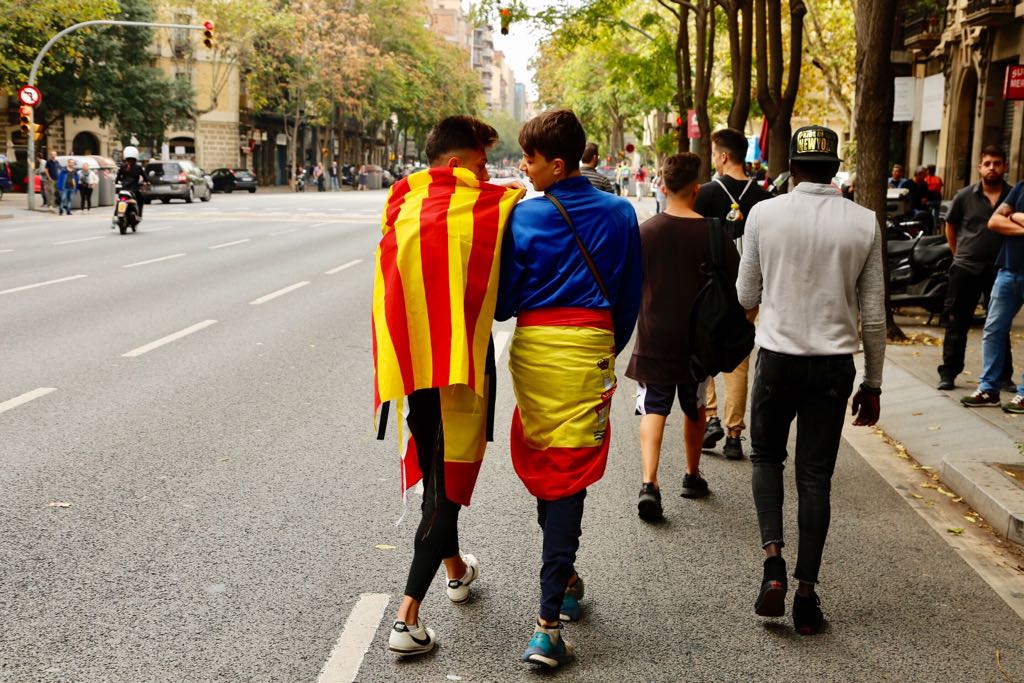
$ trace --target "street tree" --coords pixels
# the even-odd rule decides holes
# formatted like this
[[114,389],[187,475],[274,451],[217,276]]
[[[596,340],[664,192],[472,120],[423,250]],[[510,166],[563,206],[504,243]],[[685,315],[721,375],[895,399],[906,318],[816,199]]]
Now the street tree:
[[[876,213],[878,221],[882,227],[883,255],[885,250],[886,203],[888,156],[894,97],[893,69],[890,56],[896,9],[895,0],[857,0],[856,27],[856,71],[858,79],[855,102],[855,134],[857,142],[857,202]],[[889,297],[887,260],[883,258],[883,266],[885,270],[887,330],[890,339],[902,339],[905,335],[895,322]]]
[[803,0],[789,0],[789,51],[788,62],[784,57],[784,46],[782,0],[754,0],[754,14],[757,74],[757,100],[767,120],[769,135],[767,156],[770,167],[778,174],[788,169],[790,139],[792,134],[792,117],[799,89],[803,47],[803,23],[807,10]]

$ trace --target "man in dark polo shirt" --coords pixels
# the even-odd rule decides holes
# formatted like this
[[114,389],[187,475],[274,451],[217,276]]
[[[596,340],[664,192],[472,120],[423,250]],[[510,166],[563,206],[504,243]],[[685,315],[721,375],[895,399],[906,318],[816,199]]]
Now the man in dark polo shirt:
[[596,188],[605,192],[615,194],[615,189],[609,179],[599,173],[596,169],[599,159],[599,150],[596,143],[591,142],[586,145],[584,150],[580,165],[581,174]]
[[[955,378],[964,370],[964,360],[968,334],[981,295],[991,291],[996,274],[995,261],[1003,241],[1003,235],[988,229],[988,222],[996,208],[1001,205],[1009,193],[1011,187],[1002,179],[1006,169],[1005,153],[999,147],[992,146],[982,149],[979,166],[980,181],[959,191],[955,197],[947,217],[945,233],[955,260],[949,271],[949,284],[944,313],[947,322],[943,345],[943,363],[938,368],[940,390],[952,390],[955,386]],[[1008,354],[1005,371],[1000,374],[1001,379],[1012,380],[1012,362]]]
[[[742,235],[745,218],[756,204],[772,196],[757,183],[756,177],[748,178],[745,171],[745,161],[748,145],[747,139],[740,131],[726,128],[714,132],[711,137],[712,145],[712,160],[716,173],[714,180],[701,186],[693,209],[702,216],[720,219],[736,241],[737,248],[742,255]],[[727,458],[738,460],[743,458],[741,435],[746,426],[744,418],[747,405],[749,356],[732,373],[723,373],[725,430],[718,416],[718,401],[714,380],[708,382],[707,397],[707,422],[703,447],[711,450],[722,437],[726,437],[723,453]],[[738,220],[728,220],[734,205],[738,205]],[[747,314],[752,322],[757,315],[756,308]]]
[[[996,210],[988,224],[988,229],[1003,236],[1003,242],[996,260],[998,271],[992,289],[982,341],[983,371],[977,392],[962,399],[962,403],[968,407],[1000,406],[1000,381],[1008,356],[1008,336],[1014,318],[1024,304],[1024,181],[1019,181]],[[1024,380],[1016,388],[1016,393],[1010,402],[1001,405],[1004,412],[1020,414],[1024,412]]]

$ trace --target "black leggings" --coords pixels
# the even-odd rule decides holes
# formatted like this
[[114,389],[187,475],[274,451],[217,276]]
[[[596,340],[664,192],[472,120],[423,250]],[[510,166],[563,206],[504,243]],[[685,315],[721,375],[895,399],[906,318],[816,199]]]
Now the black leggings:
[[80,187],[81,201],[81,209],[86,210],[92,209],[91,208],[92,187]]
[[448,500],[445,494],[444,471],[444,437],[441,416],[439,391],[435,389],[417,390],[408,396],[409,412],[407,422],[416,446],[418,461],[423,477],[423,489],[422,517],[415,536],[414,555],[404,594],[421,603],[443,560],[459,554],[458,517],[461,506]]

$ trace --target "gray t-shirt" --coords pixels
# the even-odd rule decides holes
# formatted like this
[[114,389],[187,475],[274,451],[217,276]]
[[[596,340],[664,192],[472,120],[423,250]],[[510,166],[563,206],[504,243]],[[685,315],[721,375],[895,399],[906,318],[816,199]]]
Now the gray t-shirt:
[[946,220],[957,227],[955,264],[975,274],[979,274],[993,265],[999,252],[1003,238],[1000,234],[987,229],[987,224],[994,211],[1006,198],[1010,190],[1010,186],[1004,182],[999,201],[993,206],[985,195],[980,182],[961,189],[955,196]]

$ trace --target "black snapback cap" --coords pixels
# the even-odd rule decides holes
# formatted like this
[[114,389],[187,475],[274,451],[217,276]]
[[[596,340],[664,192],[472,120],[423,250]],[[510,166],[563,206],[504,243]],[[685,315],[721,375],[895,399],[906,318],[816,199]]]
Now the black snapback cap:
[[790,145],[790,159],[801,161],[842,162],[838,155],[838,145],[839,141],[837,133],[830,129],[822,126],[813,125],[799,128],[793,135]]

